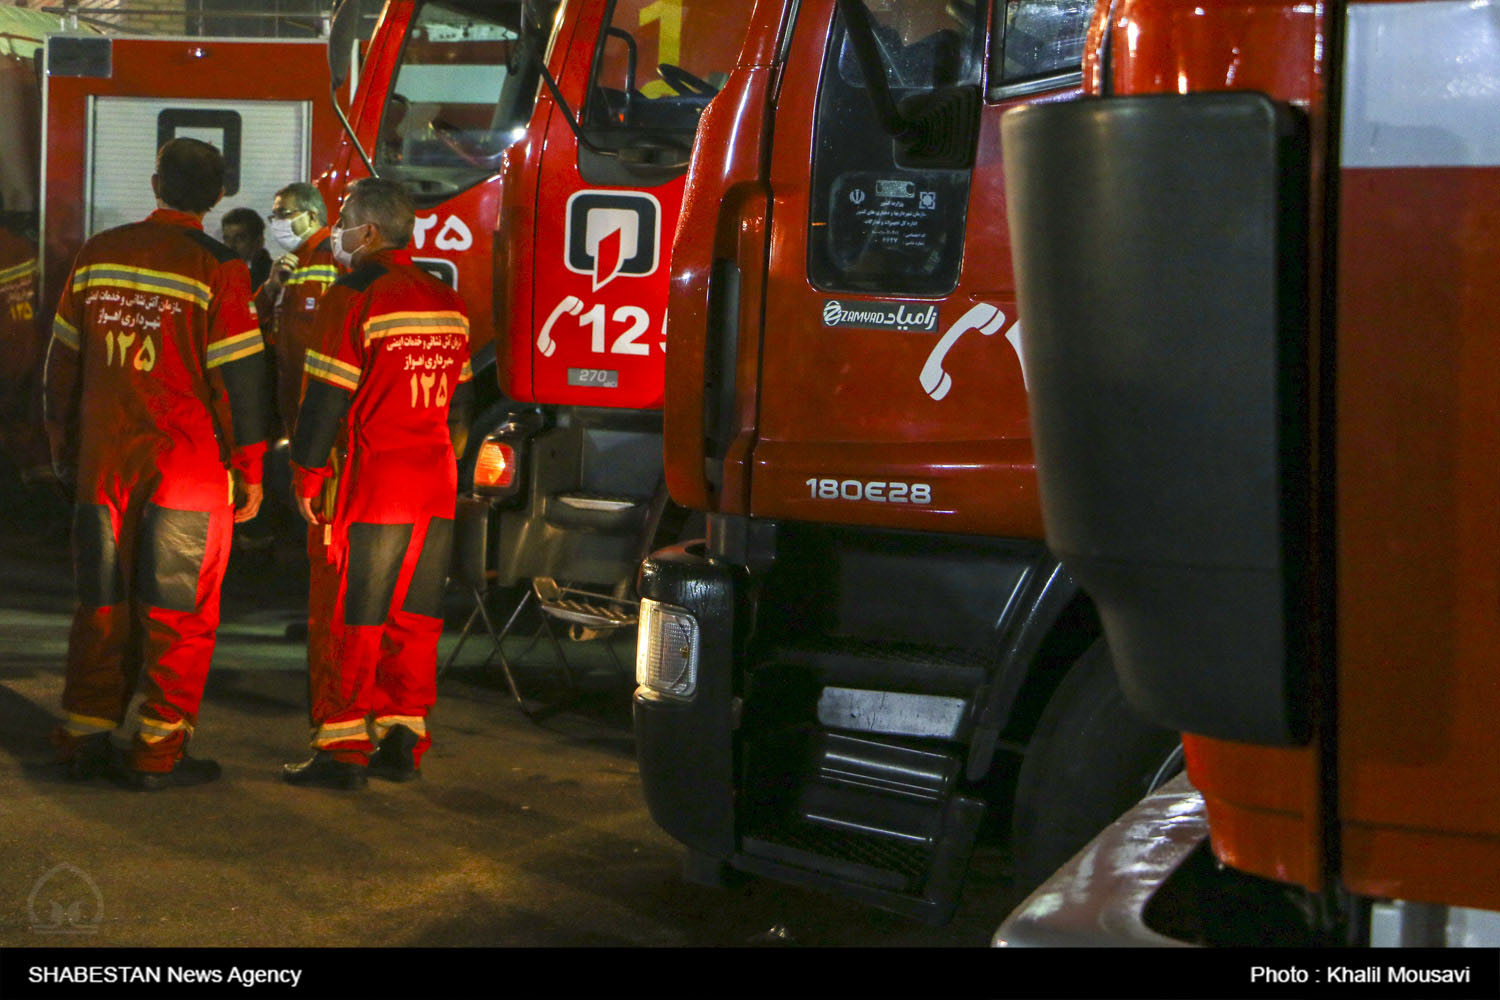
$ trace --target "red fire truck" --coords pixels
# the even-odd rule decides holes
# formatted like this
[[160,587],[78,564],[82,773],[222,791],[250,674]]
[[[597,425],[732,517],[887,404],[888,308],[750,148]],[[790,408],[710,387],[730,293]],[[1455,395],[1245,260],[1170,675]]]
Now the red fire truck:
[[1151,795],[1037,892],[996,935],[1003,943],[1500,944],[1500,693],[1492,660],[1500,637],[1500,547],[1496,328],[1500,330],[1500,112],[1490,94],[1500,75],[1500,37],[1491,5],[1441,0],[1414,3],[1119,0],[1092,30],[1086,87],[1100,99],[1018,112],[1003,127],[1016,259],[1048,542],[1099,605],[1124,689],[1148,716],[1185,731],[1187,780]]
[[476,384],[490,391],[471,430],[460,479],[495,506],[495,566],[501,585],[541,576],[608,586],[630,582],[667,506],[661,466],[661,418],[668,263],[692,144],[700,116],[727,76],[742,39],[749,2],[659,0],[466,2],[462,0],[395,0],[387,5],[369,51],[350,121],[371,162],[361,165],[352,146],[342,152],[329,179],[331,200],[337,201],[346,179],[372,170],[408,185],[421,209],[415,242],[419,258],[453,283],[469,303],[476,347]]
[[1005,216],[999,120],[1006,108],[1076,97],[1089,3],[1053,0],[957,4],[928,0],[805,0],[758,5],[740,62],[703,120],[674,253],[668,318],[666,476],[674,499],[707,514],[707,540],[658,550],[642,567],[635,721],[642,779],[654,820],[687,847],[687,876],[712,881],[737,871],[818,887],[932,922],[949,918],[981,828],[1011,836],[1020,878],[1037,880],[1138,797],[1170,762],[1177,738],[1130,713],[1115,682],[1093,604],[1043,546]]
[[325,102],[308,97],[328,75],[320,42],[196,37],[118,37],[74,30],[47,33],[36,63],[0,57],[0,88],[6,142],[0,159],[8,232],[0,237],[0,293],[4,298],[6,376],[0,386],[0,445],[27,478],[44,478],[49,462],[40,424],[39,374],[54,309],[73,257],[85,239],[107,228],[144,217],[153,206],[150,183],[156,148],[180,134],[212,142],[226,155],[226,196],[204,221],[213,236],[224,213],[238,206],[264,212],[280,186],[309,176],[311,166],[329,161],[339,129]]

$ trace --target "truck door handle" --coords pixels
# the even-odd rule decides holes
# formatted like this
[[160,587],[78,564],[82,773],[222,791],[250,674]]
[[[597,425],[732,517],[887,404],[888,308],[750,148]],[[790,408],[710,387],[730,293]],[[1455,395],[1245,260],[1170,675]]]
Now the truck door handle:
[[738,326],[740,306],[741,270],[734,261],[720,258],[713,261],[710,273],[706,314],[707,334],[705,345],[705,387],[703,403],[703,421],[707,475],[717,489],[722,477],[720,463],[727,453],[734,430],[734,396],[738,349]]

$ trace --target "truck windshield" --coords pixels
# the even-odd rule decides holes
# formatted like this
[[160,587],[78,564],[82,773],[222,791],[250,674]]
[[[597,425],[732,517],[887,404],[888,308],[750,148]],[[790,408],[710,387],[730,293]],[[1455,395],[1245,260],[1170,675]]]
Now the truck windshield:
[[609,25],[599,47],[584,112],[584,125],[591,130],[694,133],[704,107],[726,81],[746,34],[752,3],[736,0],[616,0],[611,6]]
[[384,109],[374,159],[379,173],[402,181],[417,194],[446,196],[480,181],[497,171],[501,152],[516,138],[529,117],[537,86],[533,60],[524,58],[526,48],[540,49],[546,40],[527,37],[545,30],[541,25],[525,27],[521,1],[470,5],[456,0],[423,3],[413,19]]

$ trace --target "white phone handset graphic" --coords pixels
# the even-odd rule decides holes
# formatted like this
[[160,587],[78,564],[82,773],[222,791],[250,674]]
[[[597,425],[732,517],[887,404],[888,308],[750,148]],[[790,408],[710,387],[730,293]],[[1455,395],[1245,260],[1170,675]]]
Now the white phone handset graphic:
[[988,303],[979,303],[966,312],[944,334],[929,355],[920,373],[919,379],[923,388],[933,400],[942,400],[952,388],[952,377],[944,369],[943,364],[948,354],[962,336],[971,330],[977,330],[985,336],[990,336],[999,331],[1004,324],[1006,316],[999,308]]
[[545,322],[536,341],[536,348],[543,357],[551,357],[555,351],[556,344],[551,334],[554,325],[563,314],[576,316],[583,311],[583,302],[575,296],[567,294],[554,309]]

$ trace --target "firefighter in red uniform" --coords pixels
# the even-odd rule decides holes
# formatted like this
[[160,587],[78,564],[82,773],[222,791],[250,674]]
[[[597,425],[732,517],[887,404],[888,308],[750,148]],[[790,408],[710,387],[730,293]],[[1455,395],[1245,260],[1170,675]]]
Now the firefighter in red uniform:
[[269,240],[279,254],[265,283],[256,291],[255,302],[276,367],[276,399],[283,429],[289,436],[294,427],[297,407],[300,400],[305,354],[311,345],[317,306],[326,291],[339,276],[329,237],[326,208],[319,190],[310,183],[300,182],[287,185],[275,194],[269,219]]
[[[316,346],[314,321],[320,301],[341,273],[333,256],[325,202],[316,186],[296,181],[275,193],[269,218],[269,240],[279,255],[272,265],[270,277],[256,292],[255,301],[270,352],[275,382],[276,403],[282,433],[289,436],[293,430],[302,389],[305,356],[309,348]],[[308,525],[307,550],[311,575],[309,616],[307,625],[309,661],[328,654],[327,625],[336,584],[321,525]],[[330,668],[309,663],[313,674]]]
[[[175,138],[160,149],[152,184],[159,207],[146,220],[100,233],[81,248],[57,310],[45,373],[46,424],[59,477],[77,485],[73,532],[78,603],[70,636],[63,704],[68,717],[55,736],[70,777],[83,778],[106,774],[143,791],[212,781],[220,772],[215,761],[186,757],[215,643],[221,585],[235,521],[249,520],[259,508],[266,425],[264,347],[250,300],[249,271],[230,249],[203,233],[200,220],[222,196],[224,164],[216,148],[196,140]],[[142,668],[145,674],[138,729],[123,768],[116,769],[108,733],[121,722]],[[236,513],[233,468],[245,483],[243,507]]]
[[[333,238],[335,256],[351,270],[326,293],[315,318],[319,345],[307,353],[305,387],[292,444],[295,489],[304,519],[325,527],[330,574],[312,577],[334,581],[327,629],[310,628],[310,642],[328,642],[327,654],[309,653],[313,757],[283,769],[289,783],[351,789],[365,785],[367,772],[400,781],[416,777],[430,740],[425,719],[435,699],[436,649],[442,626],[440,607],[451,546],[457,478],[450,423],[461,427],[470,386],[468,321],[456,292],[414,265],[405,247],[414,225],[411,197],[395,182],[370,178],[352,188]],[[331,505],[322,500],[334,450],[342,452],[343,465]]]

